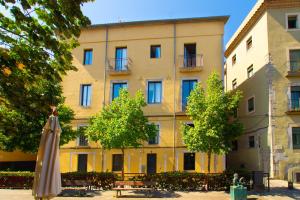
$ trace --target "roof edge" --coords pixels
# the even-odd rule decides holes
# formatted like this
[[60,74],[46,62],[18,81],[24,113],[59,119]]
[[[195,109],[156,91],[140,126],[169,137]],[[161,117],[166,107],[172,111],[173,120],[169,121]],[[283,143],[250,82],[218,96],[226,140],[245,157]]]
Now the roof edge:
[[89,29],[105,27],[109,27],[126,26],[134,25],[149,24],[158,24],[169,23],[188,22],[193,22],[212,21],[221,21],[225,23],[223,24],[226,24],[230,16],[229,15],[226,15],[222,16],[216,16],[202,17],[184,18],[165,19],[150,20],[138,21],[119,22],[115,23],[96,24],[91,25],[84,28],[85,29]]
[[249,31],[254,27],[256,23],[265,12],[269,9],[291,8],[295,7],[300,7],[300,1],[298,0],[284,0],[286,1],[278,0],[258,0],[258,1],[249,13],[245,19],[226,45],[225,56],[227,59],[229,56],[239,44]]

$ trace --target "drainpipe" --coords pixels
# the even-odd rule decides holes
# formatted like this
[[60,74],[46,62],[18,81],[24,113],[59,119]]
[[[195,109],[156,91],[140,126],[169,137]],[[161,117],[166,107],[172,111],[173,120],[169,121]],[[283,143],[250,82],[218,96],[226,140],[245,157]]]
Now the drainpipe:
[[273,101],[272,98],[273,94],[272,89],[272,84],[271,69],[271,65],[269,62],[268,70],[269,70],[268,74],[269,72],[268,78],[269,78],[268,82],[269,82],[268,90],[269,88],[269,125],[268,132],[270,144],[270,177],[273,178],[274,176],[274,148],[273,150],[274,144],[274,135],[273,131],[272,114],[273,104],[272,106]]
[[176,129],[176,92],[175,94],[176,90],[176,46],[177,48],[176,41],[176,21],[173,25],[173,47],[174,45],[173,54],[173,62],[174,72],[173,76],[174,80],[173,89],[173,95],[174,101],[173,108],[174,112],[173,119],[173,128],[174,132],[173,141],[173,171],[175,171],[176,167],[176,132],[177,132]]
[[[227,88],[227,83],[225,84],[225,77],[224,70],[225,64],[224,49],[224,34],[222,34],[221,37],[221,64],[222,72],[221,72],[222,74],[221,75],[222,77],[221,80],[222,78],[223,90],[224,95],[226,91],[225,86],[226,85]],[[225,172],[226,169],[226,154],[224,154],[223,157],[223,166]],[[227,74],[226,76],[226,81],[227,79]]]
[[[104,98],[102,104],[103,108],[105,106],[106,94],[106,74],[108,67],[108,57],[107,59],[108,51],[108,26],[106,26],[106,30],[105,47],[105,55],[104,72],[104,81],[103,98]],[[102,157],[101,162],[101,167],[103,173],[104,171],[104,154],[105,152],[103,148],[101,148],[102,154],[101,152]]]
[[272,120],[273,120],[272,114],[273,104],[273,98],[272,79],[272,65],[270,56],[269,54],[269,59],[267,75],[268,79],[268,94],[269,98],[268,102],[269,106],[268,118],[268,139],[270,146],[270,177],[273,178],[274,176],[274,137],[274,133]]

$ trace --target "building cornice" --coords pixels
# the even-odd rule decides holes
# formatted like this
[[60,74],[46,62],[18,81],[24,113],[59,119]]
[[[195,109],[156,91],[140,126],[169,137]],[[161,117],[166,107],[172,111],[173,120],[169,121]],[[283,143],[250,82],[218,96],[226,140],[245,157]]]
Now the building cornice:
[[241,29],[239,33],[237,35],[231,42],[228,46],[225,52],[225,57],[228,58],[228,57],[234,50],[239,44],[247,34],[255,25],[267,10],[268,9],[272,9],[289,8],[300,7],[300,1],[298,0],[264,0],[259,7],[254,13],[252,16]]
[[229,16],[212,16],[208,17],[201,17],[185,18],[165,19],[152,20],[136,21],[122,22],[114,23],[98,24],[94,24],[89,26],[83,29],[105,28],[108,27],[119,27],[137,25],[147,25],[147,24],[151,25],[156,24],[183,23],[202,22],[216,21],[220,21],[226,24],[229,18]]

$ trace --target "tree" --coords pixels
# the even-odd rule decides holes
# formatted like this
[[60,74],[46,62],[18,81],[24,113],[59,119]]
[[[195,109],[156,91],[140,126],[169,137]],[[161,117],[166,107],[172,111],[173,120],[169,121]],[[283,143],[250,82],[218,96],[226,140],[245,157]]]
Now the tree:
[[226,153],[231,149],[232,141],[242,134],[243,128],[242,124],[236,118],[232,117],[238,106],[239,101],[241,98],[241,93],[240,91],[224,93],[224,90],[222,82],[217,74],[213,73],[207,80],[207,87],[205,91],[201,84],[197,85],[188,98],[187,113],[193,121],[194,127],[189,126],[185,124],[182,125],[183,137],[185,143],[190,151],[200,152],[206,152],[208,156],[208,172],[210,172],[210,166],[211,154],[222,154]]
[[122,173],[122,177],[124,180],[124,162],[125,148],[132,147],[136,148],[142,146],[144,141],[145,141],[156,136],[157,130],[156,126],[153,124],[148,122],[148,120],[143,114],[142,108],[146,105],[143,95],[139,90],[135,96],[136,97],[131,98],[127,90],[123,88],[120,92],[120,96],[113,100],[112,103],[104,107],[102,111],[90,120],[90,125],[86,128],[86,133],[88,137],[95,141],[100,141],[101,146],[105,149],[109,149],[116,148],[121,149],[122,153],[123,160]]
[[67,140],[76,137],[75,132],[71,130],[68,124],[75,114],[67,107],[63,105],[64,100],[60,83],[64,74],[70,70],[77,70],[72,64],[72,55],[71,50],[78,45],[77,38],[80,34],[81,28],[90,24],[89,19],[82,14],[80,6],[88,0],[0,0],[0,10],[5,12],[0,12],[0,149],[11,151],[17,149],[24,151],[36,152],[39,141],[42,128],[49,114],[50,105],[59,105],[59,114],[63,130],[62,135],[62,143],[67,142]]

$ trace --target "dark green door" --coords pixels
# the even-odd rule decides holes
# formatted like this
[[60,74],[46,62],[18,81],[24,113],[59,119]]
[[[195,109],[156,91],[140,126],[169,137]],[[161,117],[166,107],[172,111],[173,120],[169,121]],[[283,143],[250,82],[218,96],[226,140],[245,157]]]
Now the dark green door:
[[78,171],[81,172],[87,172],[87,159],[88,157],[87,156],[89,155],[85,154],[78,154]]
[[156,154],[147,154],[147,174],[151,174],[156,173]]

